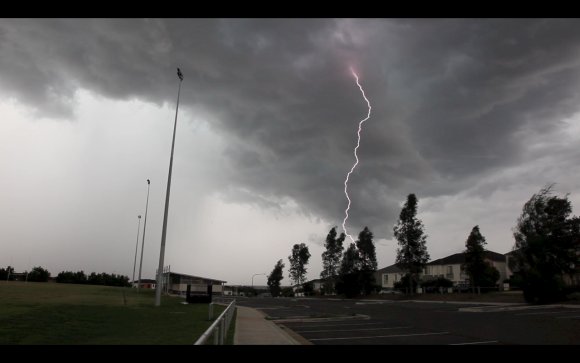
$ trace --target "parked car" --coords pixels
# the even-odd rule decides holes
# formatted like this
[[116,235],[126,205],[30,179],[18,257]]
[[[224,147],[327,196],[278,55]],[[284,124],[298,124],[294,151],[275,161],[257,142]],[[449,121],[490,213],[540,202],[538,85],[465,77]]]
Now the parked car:
[[392,288],[382,288],[379,294],[403,294],[400,291]]

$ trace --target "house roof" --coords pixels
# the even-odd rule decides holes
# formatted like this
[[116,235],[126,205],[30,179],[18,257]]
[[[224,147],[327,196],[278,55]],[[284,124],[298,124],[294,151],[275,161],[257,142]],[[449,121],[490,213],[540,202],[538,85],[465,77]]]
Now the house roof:
[[[465,263],[465,253],[461,252],[439,259],[427,263],[428,266],[435,265],[442,265],[461,264]],[[491,251],[485,251],[485,257],[493,261],[502,262],[506,262],[505,255]]]
[[[465,257],[463,252],[461,252],[439,259],[432,261],[427,263],[427,265],[436,265],[457,264],[461,264],[465,263]],[[486,258],[493,261],[502,262],[506,262],[506,258],[505,255],[491,251],[486,251]],[[404,273],[404,271],[399,268],[394,264],[387,267],[377,270],[374,274],[393,273]]]
[[185,274],[171,271],[170,272],[171,275],[176,275],[190,277],[200,279],[213,281],[214,282],[227,283],[227,281],[220,280],[198,276]]
[[396,264],[394,264],[392,265],[378,270],[374,273],[381,273],[379,274],[386,273],[398,273],[405,272],[399,268],[398,268]]

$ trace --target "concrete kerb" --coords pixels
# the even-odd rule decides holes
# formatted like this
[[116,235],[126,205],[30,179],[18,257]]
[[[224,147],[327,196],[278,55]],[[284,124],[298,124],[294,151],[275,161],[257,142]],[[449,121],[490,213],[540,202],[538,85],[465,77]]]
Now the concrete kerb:
[[470,308],[461,308],[457,311],[464,312],[498,312],[520,310],[547,309],[558,308],[565,308],[580,309],[580,306],[574,305],[559,304],[557,305],[528,305],[522,306],[500,307],[492,307]]
[[464,305],[462,304],[473,305],[487,305],[508,306],[513,306],[524,305],[521,303],[509,303],[487,302],[472,302],[450,301],[440,301],[418,300],[397,300],[399,301],[391,300],[359,300],[366,302],[377,302],[400,303],[404,302],[413,303],[429,303],[452,304],[457,304]]
[[276,324],[289,323],[319,322],[339,321],[352,320],[370,320],[370,316],[361,314],[357,314],[353,316],[340,316],[324,318],[301,317],[291,318],[283,318],[277,319],[275,318],[271,318],[268,320]]

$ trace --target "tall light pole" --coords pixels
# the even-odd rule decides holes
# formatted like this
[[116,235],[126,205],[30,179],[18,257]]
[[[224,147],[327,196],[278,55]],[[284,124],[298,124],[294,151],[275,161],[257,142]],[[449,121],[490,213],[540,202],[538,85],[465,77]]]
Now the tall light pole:
[[181,84],[183,76],[179,68],[177,68],[177,74],[180,80],[178,94],[176,112],[175,118],[173,135],[171,152],[167,186],[164,216],[162,232],[162,235],[159,264],[156,286],[156,295],[155,306],[161,306],[161,299],[163,268],[166,239],[167,224],[171,182],[173,158],[175,141],[177,119]]
[[146,206],[146,210],[144,222],[144,230],[142,242],[141,257],[140,262],[140,266],[138,284],[137,290],[138,294],[140,292],[141,280],[142,263],[143,257],[144,242],[145,238],[146,224],[147,217],[148,203],[150,184],[150,180],[148,179],[147,178],[148,188],[147,199]]
[[136,247],[134,263],[134,267],[132,281],[133,286],[134,288],[135,276],[136,261],[138,246],[139,235],[140,229],[140,223],[141,215],[138,215],[138,222],[139,220],[138,227],[138,232],[137,236]]
[[259,275],[267,275],[265,273],[262,273],[258,274],[254,274],[252,277],[252,293],[253,291],[253,285],[254,287],[253,280],[254,276]]

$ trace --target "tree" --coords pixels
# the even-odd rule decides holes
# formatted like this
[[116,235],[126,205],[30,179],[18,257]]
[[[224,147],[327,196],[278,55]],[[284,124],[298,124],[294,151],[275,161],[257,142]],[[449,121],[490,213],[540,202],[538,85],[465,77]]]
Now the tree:
[[325,246],[326,250],[322,255],[323,269],[320,275],[321,278],[326,280],[324,286],[324,290],[328,293],[332,293],[335,287],[336,279],[340,268],[340,264],[343,251],[343,243],[346,236],[343,232],[340,237],[336,238],[337,233],[336,230],[337,227],[333,227],[329,232],[326,238]]
[[423,271],[430,257],[427,251],[426,240],[428,236],[424,234],[424,227],[422,221],[416,218],[418,204],[418,200],[415,194],[409,194],[405,203],[400,213],[399,219],[394,229],[394,234],[400,247],[397,250],[396,264],[399,269],[406,271],[412,276],[409,280],[411,291],[413,291],[413,281],[418,279],[419,274]]
[[369,228],[365,226],[364,230],[359,233],[358,239],[356,242],[356,246],[358,250],[358,264],[359,276],[361,288],[365,291],[366,295],[370,294],[374,288],[375,278],[374,274],[377,269],[376,251],[373,239],[373,235]]
[[476,225],[472,230],[465,243],[466,249],[464,252],[465,258],[465,262],[464,266],[465,270],[470,277],[472,287],[479,286],[484,277],[487,267],[485,260],[485,248],[486,242],[485,237],[481,234],[478,226]]
[[281,281],[284,277],[283,276],[283,269],[285,265],[282,260],[279,260],[272,271],[268,276],[267,284],[269,287],[272,297],[278,297],[282,291],[281,286]]
[[13,280],[14,268],[10,266],[9,265],[6,269],[2,268],[0,268],[0,280],[5,281],[8,279],[11,280]]
[[45,282],[47,282],[51,274],[48,270],[44,269],[40,266],[36,267],[34,267],[28,275],[28,281]]
[[360,293],[359,276],[358,278],[359,255],[355,243],[350,243],[346,250],[344,251],[340,265],[339,276],[336,285],[337,294],[343,294],[350,298],[354,297]]
[[552,195],[553,183],[547,184],[524,205],[521,214],[517,219],[516,226],[512,229],[515,242],[513,249],[517,268],[523,281],[524,296],[528,302],[542,303],[560,300],[565,297],[562,273],[574,274],[580,272],[580,217],[569,217],[572,212],[572,206],[567,193],[563,198]]
[[304,282],[307,271],[306,265],[307,265],[309,261],[310,255],[308,248],[304,243],[299,244],[301,245],[296,244],[293,246],[292,253],[288,258],[290,262],[290,277],[294,282],[296,284],[300,285]]

